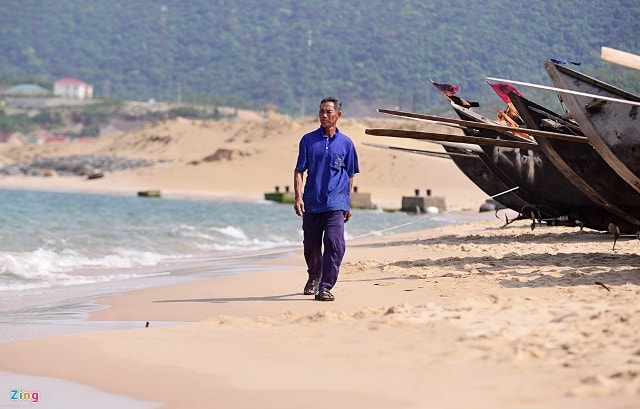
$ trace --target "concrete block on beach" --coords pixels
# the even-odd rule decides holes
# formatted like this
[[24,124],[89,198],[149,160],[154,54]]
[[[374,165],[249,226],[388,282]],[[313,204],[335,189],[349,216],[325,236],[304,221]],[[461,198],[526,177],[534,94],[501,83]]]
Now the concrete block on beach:
[[367,209],[371,209],[375,207],[371,201],[371,193],[359,192],[355,191],[351,193],[351,208]]
[[285,192],[281,192],[279,186],[275,186],[275,191],[266,193],[264,195],[265,200],[273,201],[283,203],[291,204],[295,203],[295,198],[293,192],[291,192],[289,186],[285,186]]
[[289,192],[281,193],[283,192],[271,192],[269,193],[265,193],[264,196],[265,200],[273,201],[281,203],[288,203],[292,204],[295,202],[293,193]]
[[159,190],[146,190],[142,191],[138,191],[138,197],[154,197],[158,198],[161,197],[161,191]]
[[419,196],[419,189],[415,189],[415,196],[403,196],[402,201],[401,210],[407,212],[416,212],[426,213],[430,207],[434,207],[438,209],[438,212],[445,212],[446,208],[445,197],[431,196],[431,191],[427,189],[427,196]]

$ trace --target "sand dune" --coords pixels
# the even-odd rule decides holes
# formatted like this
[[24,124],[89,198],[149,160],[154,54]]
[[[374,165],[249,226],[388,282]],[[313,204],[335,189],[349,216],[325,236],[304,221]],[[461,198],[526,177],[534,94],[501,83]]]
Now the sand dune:
[[[263,197],[263,193],[274,191],[277,185],[283,190],[292,183],[298,141],[302,135],[318,126],[316,118],[292,119],[285,117],[247,121],[201,121],[177,119],[124,133],[117,132],[105,135],[92,142],[69,144],[55,144],[18,147],[0,147],[0,157],[4,163],[31,159],[37,156],[63,156],[75,154],[95,154],[154,160],[155,166],[110,173],[105,178],[88,181],[80,178],[55,178],[31,180],[17,180],[13,177],[0,177],[0,186],[25,186],[101,191],[130,191],[160,189],[167,195],[196,195],[254,199]],[[360,119],[343,118],[339,124],[340,129],[355,140],[359,152],[361,172],[354,181],[359,191],[370,193],[374,203],[383,207],[400,208],[402,196],[412,196],[417,188],[423,196],[429,188],[433,195],[445,197],[447,205],[452,209],[469,208],[477,209],[487,196],[464,176],[450,160],[365,146],[364,142],[442,151],[440,146],[425,142],[385,138],[366,135],[363,131],[368,127],[395,127],[452,132],[445,127],[407,120]]]

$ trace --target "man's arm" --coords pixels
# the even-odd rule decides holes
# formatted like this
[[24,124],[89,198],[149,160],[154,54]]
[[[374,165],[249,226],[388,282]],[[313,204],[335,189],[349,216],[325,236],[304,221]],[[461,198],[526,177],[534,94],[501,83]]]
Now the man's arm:
[[294,169],[294,201],[295,199],[294,210],[298,216],[302,216],[305,210],[304,203],[302,198],[303,184],[303,172],[298,171]]
[[[344,221],[345,223],[349,221],[352,215],[351,212],[351,210],[347,210],[349,211],[344,212]],[[349,180],[349,186],[350,192],[349,197],[351,197],[351,193],[353,192],[353,182],[354,178],[352,176]]]

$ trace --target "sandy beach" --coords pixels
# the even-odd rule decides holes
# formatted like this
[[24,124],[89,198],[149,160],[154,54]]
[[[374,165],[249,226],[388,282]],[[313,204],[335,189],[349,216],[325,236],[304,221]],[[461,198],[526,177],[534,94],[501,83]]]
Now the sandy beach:
[[[356,140],[362,171],[354,183],[380,206],[399,208],[401,197],[426,188],[446,199],[447,207],[472,221],[415,232],[350,240],[333,301],[325,304],[301,293],[306,277],[301,248],[275,256],[247,258],[237,274],[127,291],[94,300],[97,308],[87,315],[90,323],[125,323],[127,328],[65,332],[64,327],[54,336],[32,336],[0,344],[0,379],[5,395],[0,407],[18,407],[27,403],[10,401],[9,391],[23,386],[40,393],[39,407],[86,407],[75,394],[80,386],[92,389],[89,395],[111,407],[219,408],[568,408],[637,408],[640,404],[639,241],[634,238],[620,238],[614,247],[610,235],[567,227],[535,226],[524,220],[508,225],[491,215],[478,215],[478,207],[487,197],[448,160],[370,147],[362,143],[390,143],[364,134],[364,128],[378,126],[423,129],[429,125],[408,121],[395,122],[344,118],[339,128]],[[315,119],[251,118],[234,122],[171,121],[127,133],[107,135],[90,144],[2,148],[0,154],[3,163],[44,155],[95,153],[164,160],[156,166],[110,174],[101,179],[8,177],[0,179],[0,188],[50,189],[129,194],[145,189],[161,189],[165,197],[194,196],[228,200],[256,200],[276,186],[290,186],[299,136],[317,125]],[[440,149],[430,145],[412,143],[424,149]],[[204,160],[218,152],[217,160]]]

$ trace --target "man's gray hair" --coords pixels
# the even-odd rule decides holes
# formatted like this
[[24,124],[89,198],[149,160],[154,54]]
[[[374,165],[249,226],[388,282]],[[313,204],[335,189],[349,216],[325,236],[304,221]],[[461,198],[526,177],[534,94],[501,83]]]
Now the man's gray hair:
[[320,103],[320,107],[322,107],[323,104],[327,102],[332,102],[336,111],[341,112],[342,107],[342,103],[341,102],[338,98],[334,97],[326,97],[322,99]]

